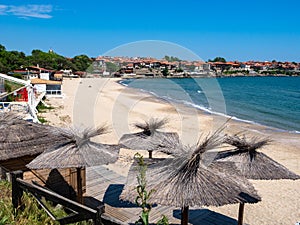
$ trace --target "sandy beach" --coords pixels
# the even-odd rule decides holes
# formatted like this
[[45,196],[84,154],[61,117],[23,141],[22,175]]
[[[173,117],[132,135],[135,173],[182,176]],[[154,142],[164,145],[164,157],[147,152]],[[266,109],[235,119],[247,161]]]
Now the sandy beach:
[[[135,131],[132,124],[151,117],[166,118],[170,121],[164,130],[178,132],[182,140],[186,144],[195,144],[202,132],[206,134],[216,129],[225,123],[227,119],[219,116],[214,116],[198,110],[184,106],[161,100],[149,94],[128,88],[117,83],[117,79],[96,79],[89,78],[85,79],[64,79],[63,84],[64,99],[50,98],[46,102],[55,108],[49,112],[42,114],[51,125],[63,127],[72,125],[79,126],[96,126],[106,123],[110,128],[110,133],[101,136],[96,140],[104,143],[117,144],[119,139],[123,134]],[[254,225],[269,224],[294,224],[300,221],[300,180],[296,181],[287,180],[271,181],[251,181],[262,198],[262,201],[257,204],[245,206],[244,223]],[[267,137],[273,141],[261,150],[266,154],[275,160],[282,164],[295,173],[300,174],[300,134],[295,134],[275,131],[266,127],[232,120],[227,123],[225,133],[234,134],[241,131],[250,136],[253,135],[263,137]],[[122,175],[126,176],[130,165],[130,159],[134,155],[134,151],[125,149],[121,149],[120,154],[120,159],[114,164],[107,167]],[[229,205],[221,207],[209,207],[209,209],[233,218],[237,218],[238,205]],[[161,156],[163,154],[154,152],[153,157]]]

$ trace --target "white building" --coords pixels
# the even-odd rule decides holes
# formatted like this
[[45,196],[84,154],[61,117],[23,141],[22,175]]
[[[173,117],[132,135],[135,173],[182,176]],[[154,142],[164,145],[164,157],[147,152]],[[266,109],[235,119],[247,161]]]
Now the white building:
[[31,84],[32,84],[36,93],[39,94],[45,93],[47,97],[62,97],[62,83],[61,81],[57,81],[42,79],[37,78],[31,80]]

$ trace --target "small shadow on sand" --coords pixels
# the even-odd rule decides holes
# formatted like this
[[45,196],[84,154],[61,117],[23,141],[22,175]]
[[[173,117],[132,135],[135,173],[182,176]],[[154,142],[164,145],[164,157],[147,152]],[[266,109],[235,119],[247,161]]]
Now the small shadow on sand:
[[124,185],[125,184],[110,184],[105,193],[103,198],[103,202],[109,205],[114,207],[127,208],[131,208],[138,207],[137,205],[127,201],[124,201],[120,200],[120,196],[122,192]]
[[[226,225],[237,225],[237,220],[219,213],[206,209],[190,209],[189,212],[189,222],[190,224],[199,225],[197,224],[206,225],[221,225],[219,224]],[[181,210],[178,209],[173,211],[173,216],[176,218],[181,219]]]

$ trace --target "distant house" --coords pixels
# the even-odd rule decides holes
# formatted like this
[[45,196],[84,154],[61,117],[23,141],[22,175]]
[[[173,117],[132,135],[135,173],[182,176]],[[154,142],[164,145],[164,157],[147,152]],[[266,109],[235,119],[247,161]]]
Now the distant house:
[[11,74],[21,74],[24,80],[29,80],[38,78],[42,79],[46,79],[48,80],[50,79],[50,75],[54,71],[43,68],[42,68],[38,66],[29,66],[19,70],[13,70],[15,71],[8,73]]
[[27,69],[15,70],[12,72],[7,73],[10,75],[17,74],[19,74],[23,76],[21,77],[25,80],[28,80],[36,78],[40,77],[39,76],[39,72],[37,71],[29,70],[26,68]]
[[59,71],[58,72],[54,72],[56,73],[54,74],[52,79],[58,81],[62,81],[63,79],[63,72]]
[[249,70],[251,70],[251,66],[248,64],[242,63],[240,67],[245,70],[251,71]]
[[46,93],[46,96],[49,97],[61,97],[62,95],[62,83],[61,81],[57,81],[42,79],[37,78],[31,80],[31,84],[33,85],[34,89],[37,93]]

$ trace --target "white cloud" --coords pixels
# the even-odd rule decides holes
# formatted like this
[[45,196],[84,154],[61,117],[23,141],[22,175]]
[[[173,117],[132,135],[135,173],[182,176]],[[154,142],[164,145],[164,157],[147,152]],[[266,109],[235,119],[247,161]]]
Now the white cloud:
[[17,16],[21,18],[28,18],[30,17],[48,19],[53,17],[49,14],[51,13],[53,9],[51,5],[24,5],[20,6],[8,5],[0,5],[0,15],[12,15]]
[[5,5],[0,5],[0,15],[5,15],[6,14],[7,6]]

